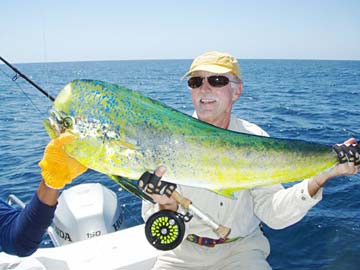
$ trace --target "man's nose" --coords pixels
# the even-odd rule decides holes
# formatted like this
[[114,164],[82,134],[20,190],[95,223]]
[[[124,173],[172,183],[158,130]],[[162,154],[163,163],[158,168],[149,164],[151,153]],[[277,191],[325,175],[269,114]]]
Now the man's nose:
[[209,83],[207,78],[205,77],[203,80],[203,82],[201,86],[200,85],[200,90],[205,91],[212,91],[213,88],[212,87]]

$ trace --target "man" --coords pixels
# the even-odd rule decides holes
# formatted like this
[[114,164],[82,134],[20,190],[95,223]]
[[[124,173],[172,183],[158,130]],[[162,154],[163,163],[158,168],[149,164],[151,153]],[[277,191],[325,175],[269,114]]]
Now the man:
[[63,134],[50,142],[45,149],[43,160],[39,164],[42,170],[42,175],[43,179],[40,183],[36,193],[28,205],[23,210],[16,210],[0,199],[0,245],[4,252],[19,256],[28,256],[35,252],[39,245],[43,235],[52,221],[56,207],[59,190],[72,181],[72,179],[85,172],[87,168],[83,166],[75,160],[71,158],[64,152],[63,147],[74,139],[73,135],[67,134]]
[[[235,200],[229,199],[207,190],[178,185],[177,189],[185,198],[190,198],[197,207],[202,210],[220,224],[232,228],[227,240],[220,239],[212,229],[195,218],[186,224],[186,238],[175,250],[163,252],[159,255],[153,269],[271,269],[266,259],[270,251],[269,243],[260,228],[260,221],[272,228],[279,229],[292,225],[302,219],[308,211],[322,199],[322,188],[329,179],[337,176],[357,173],[359,169],[359,149],[353,138],[344,143],[350,145],[354,144],[357,153],[343,153],[350,161],[337,165],[329,171],[310,179],[305,180],[286,189],[280,184],[260,187],[235,192]],[[195,108],[194,117],[219,127],[240,132],[264,136],[269,136],[260,127],[231,115],[234,102],[241,96],[243,87],[241,73],[236,59],[229,54],[217,52],[208,52],[194,59],[189,71],[183,77],[189,77],[188,84],[191,91],[192,101]],[[183,211],[173,199],[165,195],[152,193],[152,197],[158,203],[154,206],[144,203],[142,211],[145,220],[152,214],[160,209],[168,209],[174,211]],[[162,185],[161,181],[149,182],[139,181],[139,186],[147,190],[149,185]],[[165,167],[160,167],[155,172],[156,176],[161,177],[165,172]]]

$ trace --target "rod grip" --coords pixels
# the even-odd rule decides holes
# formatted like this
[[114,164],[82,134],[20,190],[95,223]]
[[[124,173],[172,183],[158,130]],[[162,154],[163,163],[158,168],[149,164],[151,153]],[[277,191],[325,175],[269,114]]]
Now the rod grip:
[[183,196],[178,192],[176,190],[174,191],[173,192],[171,196],[174,200],[184,208],[188,210],[190,205],[192,202],[188,199]]
[[180,193],[175,190],[172,194],[171,197],[179,204],[184,208],[187,210],[189,210],[209,226],[215,231],[216,231],[219,236],[224,239],[230,234],[231,230],[231,229],[220,224],[218,224],[207,215],[195,206],[193,205],[191,201],[180,194]]

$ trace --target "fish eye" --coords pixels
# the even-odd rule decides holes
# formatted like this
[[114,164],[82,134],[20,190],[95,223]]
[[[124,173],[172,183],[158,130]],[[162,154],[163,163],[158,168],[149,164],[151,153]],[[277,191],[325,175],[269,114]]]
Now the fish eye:
[[65,117],[63,120],[63,124],[65,128],[69,128],[72,127],[73,123],[73,121],[71,117]]

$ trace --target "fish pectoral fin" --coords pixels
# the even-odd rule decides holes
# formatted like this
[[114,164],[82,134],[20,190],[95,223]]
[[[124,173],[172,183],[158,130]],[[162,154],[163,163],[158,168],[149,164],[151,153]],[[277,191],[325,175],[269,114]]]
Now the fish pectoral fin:
[[234,192],[240,190],[235,188],[229,188],[231,189],[227,189],[211,190],[214,192],[218,194],[231,199],[235,199]]
[[50,137],[53,139],[57,137],[56,133],[51,126],[50,121],[48,120],[43,120],[43,124],[45,128],[45,129]]
[[114,175],[108,175],[108,176],[122,187],[122,188],[131,193],[139,198],[148,202],[155,203],[154,200],[135,184],[135,180],[130,180],[120,176]]
[[135,145],[131,143],[126,142],[121,140],[117,140],[114,144],[119,146],[119,148],[123,148],[132,150],[136,150],[138,147]]

